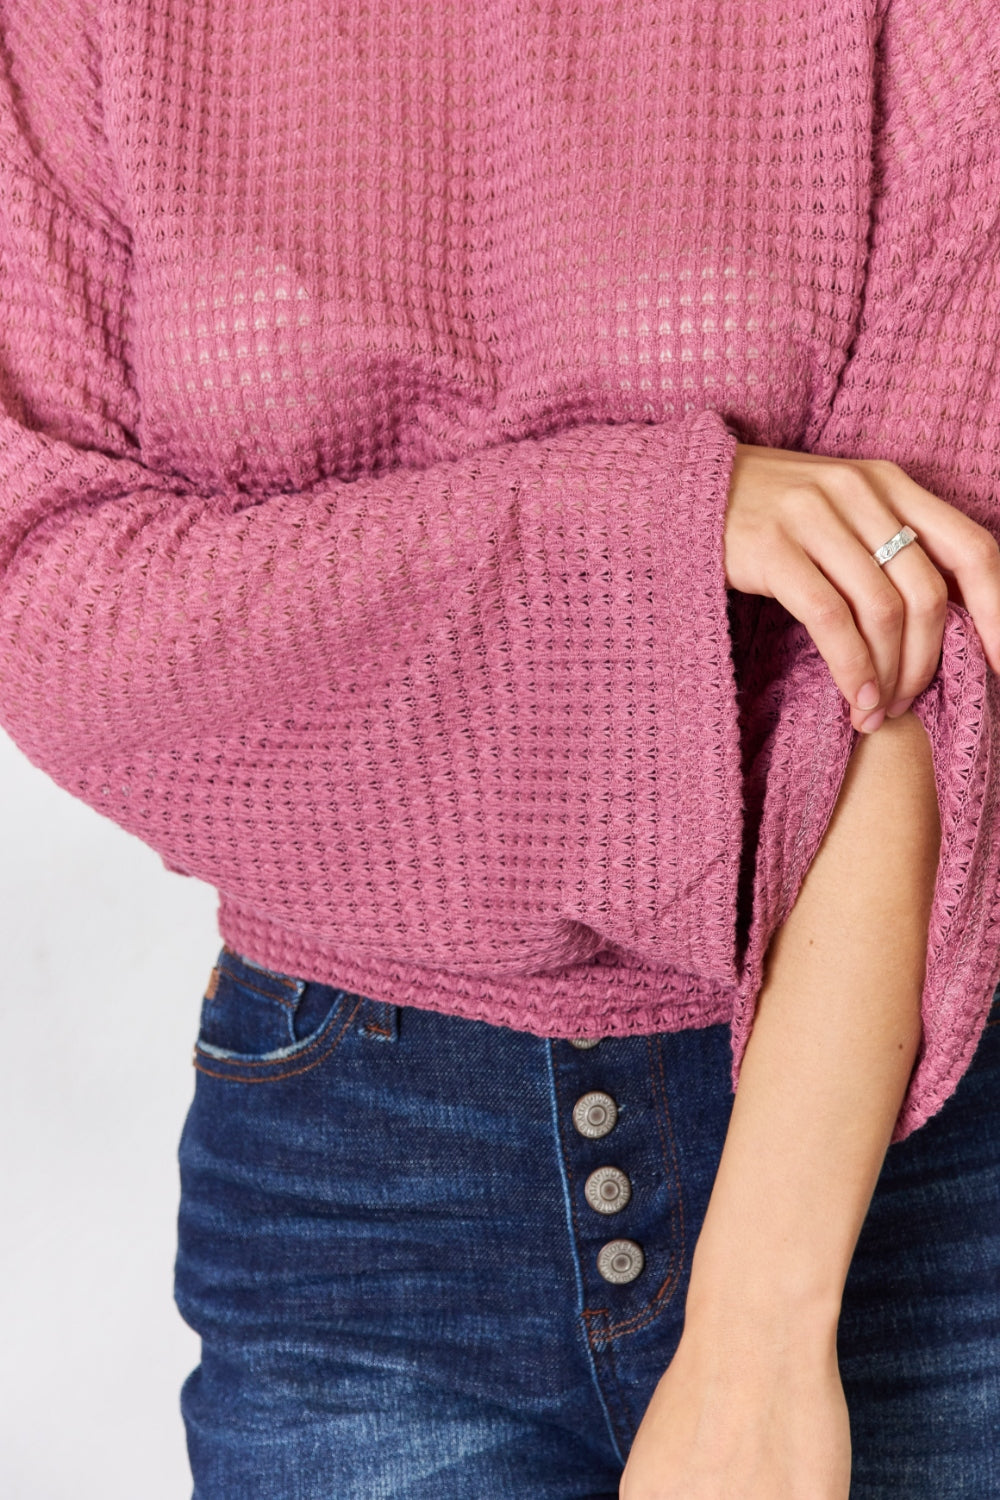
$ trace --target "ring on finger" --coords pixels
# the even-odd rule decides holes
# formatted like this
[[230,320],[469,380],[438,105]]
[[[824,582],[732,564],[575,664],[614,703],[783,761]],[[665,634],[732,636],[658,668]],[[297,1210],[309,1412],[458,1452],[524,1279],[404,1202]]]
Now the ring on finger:
[[870,555],[881,568],[904,547],[917,540],[917,534],[909,525],[905,525]]

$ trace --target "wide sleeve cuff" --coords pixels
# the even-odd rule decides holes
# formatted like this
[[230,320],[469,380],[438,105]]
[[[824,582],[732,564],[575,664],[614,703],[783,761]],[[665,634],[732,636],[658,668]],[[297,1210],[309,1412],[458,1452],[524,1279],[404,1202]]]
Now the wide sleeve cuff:
[[[923,1035],[890,1141],[903,1140],[940,1110],[957,1086],[976,1049],[1000,975],[1000,693],[969,613],[953,601],[948,607],[940,668],[912,707],[930,737],[941,822],[941,847],[928,930],[928,950],[921,1004]],[[743,695],[748,823],[760,827],[752,880],[752,914],[732,1022],[732,1087],[736,1089],[762,981],[764,957],[772,937],[792,907],[829,823],[856,739],[848,707],[803,625],[782,623],[777,605],[762,610],[747,660]]]

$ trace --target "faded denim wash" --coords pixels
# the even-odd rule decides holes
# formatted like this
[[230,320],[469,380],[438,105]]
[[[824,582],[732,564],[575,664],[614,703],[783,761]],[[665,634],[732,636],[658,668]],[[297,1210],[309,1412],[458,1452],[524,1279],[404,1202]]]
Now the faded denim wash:
[[[182,1193],[175,1295],[182,1314],[203,1339],[202,1359],[181,1393],[197,1500],[616,1500],[622,1465],[648,1399],[679,1341],[690,1265],[731,1112],[728,1026],[603,1041],[592,1048],[370,999],[261,968],[223,947],[203,1001],[195,1093],[181,1142]],[[839,1333],[840,1360],[852,1423],[854,1500],[991,1500],[1000,1488],[1000,989],[985,1033],[958,1090],[934,1119],[889,1149],[848,1278]],[[629,1284],[608,1284],[596,1270],[600,1247],[618,1236],[641,1245],[646,1264]],[[587,1175],[607,1164],[627,1174],[633,1196],[618,1213],[599,1213],[583,1195]],[[617,1101],[618,1122],[600,1139],[583,1137],[572,1123],[574,1102],[594,1090]]]

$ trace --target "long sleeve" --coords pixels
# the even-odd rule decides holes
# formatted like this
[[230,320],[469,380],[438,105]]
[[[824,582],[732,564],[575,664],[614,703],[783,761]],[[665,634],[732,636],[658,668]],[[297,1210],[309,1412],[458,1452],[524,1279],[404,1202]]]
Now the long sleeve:
[[[0,416],[0,673],[3,728],[49,777],[155,848],[170,868],[204,879],[265,920],[331,937],[341,949],[473,976],[543,972],[582,962],[607,948],[726,987],[735,980],[734,919],[741,824],[738,717],[721,561],[722,527],[734,438],[714,411],[695,411],[675,424],[589,422],[493,445],[455,461],[318,483],[295,493],[205,492],[185,477],[146,464],[130,356],[130,228],[121,219],[97,119],[69,119],[47,147],[26,129],[13,92],[0,98],[0,294],[3,352]],[[94,141],[89,175],[59,174],[56,148],[74,128]]]
[[[427,1006],[554,1036],[630,1035],[731,1021],[735,1087],[770,939],[790,908],[829,821],[854,742],[848,709],[806,631],[776,604],[725,588],[723,536],[735,441],[893,459],[948,500],[997,525],[996,51],[986,7],[873,0],[858,25],[817,31],[808,13],[780,7],[761,26],[740,6],[684,27],[598,5],[556,16],[506,0],[464,11],[429,5],[427,27],[389,6],[224,7],[197,0],[125,7],[98,0],[0,1],[0,723],[37,767],[157,851],[168,867],[216,886],[222,938],[256,961],[397,1003]],[[923,1005],[924,1039],[895,1139],[939,1109],[970,1059],[998,974],[997,690],[968,615],[950,608],[940,671],[914,706],[930,732],[944,820]]]
[[[1000,540],[1000,50],[995,9],[987,0],[971,5],[888,0],[875,56],[873,193],[870,244],[859,329],[829,413],[805,446],[829,456],[891,459],[928,490],[974,518]],[[892,1138],[902,1139],[937,1111],[953,1092],[975,1052],[1000,974],[1000,690],[971,617],[958,603],[949,603],[940,669],[913,706],[931,737],[942,826],[942,851],[932,909],[922,1006],[923,1041]],[[748,769],[748,808],[763,806],[759,883],[786,884],[778,894],[758,900],[757,915],[766,921],[752,935],[733,1031],[735,1084],[749,1032],[766,943],[796,892],[804,867],[781,823],[781,734],[770,723],[758,726],[755,763]],[[831,699],[815,680],[817,737],[827,746],[821,773],[836,780],[844,770],[844,706]],[[785,628],[772,605],[764,607],[752,650],[765,660]],[[787,682],[773,688],[775,724]]]

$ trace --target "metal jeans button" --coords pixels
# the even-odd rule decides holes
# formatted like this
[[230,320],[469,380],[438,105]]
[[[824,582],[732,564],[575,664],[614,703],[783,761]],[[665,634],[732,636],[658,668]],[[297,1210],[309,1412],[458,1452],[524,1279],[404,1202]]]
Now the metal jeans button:
[[636,1242],[626,1239],[616,1239],[605,1244],[598,1253],[597,1268],[603,1279],[614,1284],[626,1284],[634,1280],[644,1268],[644,1255],[642,1249]]
[[600,1038],[570,1038],[569,1041],[571,1046],[580,1050],[588,1050],[597,1046],[599,1042]]
[[573,1109],[573,1122],[578,1133],[590,1139],[598,1139],[608,1134],[615,1126],[618,1115],[617,1103],[610,1095],[602,1091],[592,1091],[578,1098]]
[[602,1214],[611,1214],[621,1211],[631,1199],[631,1184],[625,1173],[615,1166],[603,1166],[594,1170],[586,1180],[584,1190],[586,1199],[591,1208]]

